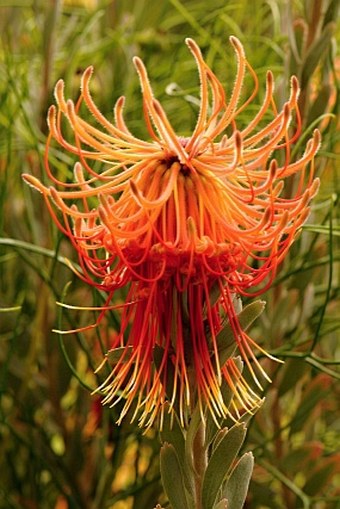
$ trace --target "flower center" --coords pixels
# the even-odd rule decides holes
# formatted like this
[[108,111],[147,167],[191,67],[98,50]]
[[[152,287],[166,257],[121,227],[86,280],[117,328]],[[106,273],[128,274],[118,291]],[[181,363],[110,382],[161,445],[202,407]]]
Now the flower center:
[[179,173],[185,176],[188,176],[190,172],[190,168],[186,165],[180,162],[180,161],[177,155],[169,155],[160,162],[164,164],[165,164],[167,168],[167,169],[171,169],[171,168],[174,163],[178,163],[180,164],[180,168]]
[[187,144],[188,143],[190,138],[188,137],[184,137],[180,136],[179,138],[178,136],[178,141],[179,141],[183,148],[185,148]]

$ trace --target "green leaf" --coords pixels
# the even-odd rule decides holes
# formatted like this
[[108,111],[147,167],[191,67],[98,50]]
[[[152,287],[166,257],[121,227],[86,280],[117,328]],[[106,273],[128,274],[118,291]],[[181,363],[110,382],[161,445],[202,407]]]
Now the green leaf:
[[165,443],[161,448],[160,457],[160,468],[163,487],[173,509],[191,509],[188,502],[183,479],[184,475],[180,462],[173,445]]
[[133,350],[133,346],[126,346],[124,347],[120,347],[109,350],[106,355],[108,359],[112,364],[116,364],[120,361],[122,362],[126,362],[131,358]]
[[216,304],[218,300],[221,296],[221,291],[220,284],[217,282],[213,284],[209,292],[209,294],[210,306],[212,307]]
[[230,508],[231,509],[228,503],[227,499],[224,498],[214,506],[214,509],[226,509]]
[[246,498],[254,464],[254,459],[252,453],[248,452],[243,455],[233,470],[226,484],[223,494],[227,499],[230,508],[235,509],[242,509]]
[[309,460],[310,456],[310,447],[306,444],[300,447],[290,451],[284,456],[280,462],[279,466],[283,472],[288,473],[293,471],[295,472],[299,471],[303,471],[306,464]]
[[[225,384],[222,384],[221,389],[222,394],[224,403],[229,407],[229,406],[234,395],[234,393],[231,387],[225,382]],[[238,371],[238,376],[235,375],[234,384],[236,385],[243,372],[244,363],[241,358],[241,356],[238,356],[233,358],[234,363]]]
[[185,443],[185,454],[187,463],[190,467],[192,471],[194,470],[192,453],[193,449],[193,443],[199,427],[201,423],[201,415],[200,410],[198,404],[193,412],[189,427],[186,434]]
[[216,434],[212,447],[212,451],[214,451],[217,447],[221,441],[226,435],[228,432],[229,428],[227,427],[224,428],[219,430]]
[[[163,367],[167,374],[166,381],[166,394],[169,400],[172,399],[175,380],[176,375],[173,364],[171,360],[168,355],[166,362],[166,367]],[[156,367],[158,371],[160,370],[163,360],[165,353],[165,349],[158,345],[155,345],[153,352],[153,359]],[[174,406],[175,411],[179,414],[179,407],[177,397]]]
[[[69,356],[67,349],[64,343],[63,335],[59,333],[58,336],[59,347],[68,367],[69,367],[72,373],[84,388],[92,392],[95,390],[92,388],[82,379],[73,363]],[[68,292],[69,287],[73,283],[69,280],[64,287],[61,296],[61,302],[64,302]],[[58,326],[61,331],[62,328],[62,307],[58,312]]]
[[202,485],[202,509],[211,509],[216,503],[216,501],[222,487],[223,482],[227,475],[243,443],[246,433],[246,427],[242,424],[235,424],[220,441],[212,454],[207,466]]
[[333,89],[332,85],[329,83],[325,83],[318,92],[317,96],[309,110],[307,120],[307,125],[310,125],[314,121],[322,116],[326,112],[329,105],[329,100],[331,96]]
[[194,491],[194,482],[191,475],[192,471],[188,466],[185,455],[185,447],[186,442],[184,436],[182,427],[181,427],[176,414],[172,416],[165,410],[163,429],[160,431],[160,435],[162,443],[166,443],[171,444],[174,448],[178,458],[183,470],[184,478],[185,485],[189,493],[193,495]]
[[324,28],[319,38],[316,38],[314,42],[310,47],[306,55],[304,63],[302,70],[301,83],[301,89],[305,88],[309,80],[316,68],[321,58],[326,51],[329,47],[331,39],[334,33],[335,27],[335,23],[330,21]]
[[324,26],[326,26],[329,22],[333,21],[336,22],[338,18],[339,5],[340,5],[338,0],[331,0],[327,9],[326,13],[324,17]]
[[313,382],[309,387],[308,391],[304,395],[304,397],[295,414],[293,418],[291,423],[289,432],[290,436],[295,433],[301,430],[304,425],[313,412],[320,401],[325,400],[329,391],[329,387],[325,387],[322,383],[322,379],[321,374],[318,380],[316,377]]
[[[209,411],[208,413],[207,411],[206,420],[205,447],[208,447],[215,438],[219,430]],[[228,409],[234,394],[233,390],[231,388],[224,379],[222,380],[221,391],[223,400]],[[242,374],[243,368],[243,362],[240,356],[234,358],[234,362],[240,374]],[[226,427],[226,418],[220,423],[221,427]],[[237,380],[234,380],[235,385],[237,384]]]
[[[223,366],[227,360],[231,357],[236,347],[235,336],[230,323],[227,323],[220,332],[216,335],[216,340],[219,353],[219,357],[221,366]],[[263,311],[265,307],[265,301],[258,300],[249,304],[237,315],[241,328],[245,331],[249,328],[252,323],[260,316]]]
[[162,430],[160,431],[160,435],[162,443],[169,443],[173,445],[180,460],[180,461],[184,460],[185,446],[185,441],[182,429],[178,421],[176,414],[173,418],[165,409],[164,411],[164,421]]
[[330,480],[332,476],[336,475],[338,471],[338,467],[337,462],[333,462],[323,465],[315,472],[309,477],[306,483],[303,488],[304,493],[310,496],[315,496],[319,493],[324,492],[330,484]]
[[284,367],[284,372],[282,380],[278,390],[279,397],[281,397],[287,392],[295,387],[298,381],[302,378],[306,371],[307,366],[303,359],[293,358],[294,359],[289,359],[286,363]]

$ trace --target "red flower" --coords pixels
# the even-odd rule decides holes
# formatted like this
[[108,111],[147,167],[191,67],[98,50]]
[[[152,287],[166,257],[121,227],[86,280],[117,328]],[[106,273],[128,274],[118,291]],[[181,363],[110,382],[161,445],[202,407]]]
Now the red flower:
[[[26,181],[42,192],[54,221],[69,238],[78,252],[82,273],[78,275],[88,283],[108,292],[108,303],[117,289],[129,285],[119,333],[113,347],[121,353],[101,389],[106,395],[104,401],[113,405],[125,398],[121,419],[136,400],[135,415],[141,410],[140,423],[150,425],[158,414],[163,415],[165,400],[169,401],[170,409],[177,406],[183,423],[188,408],[196,397],[202,408],[205,404],[216,419],[229,414],[221,393],[221,379],[225,379],[235,393],[235,405],[250,411],[258,402],[258,398],[245,382],[233,358],[220,366],[217,337],[227,317],[232,328],[238,350],[259,386],[256,371],[266,376],[253,353],[255,344],[240,327],[233,302],[236,295],[258,295],[270,286],[276,271],[309,213],[308,204],[317,191],[319,181],[313,177],[313,160],[321,139],[317,130],[307,144],[304,155],[294,163],[290,160],[292,144],[299,138],[301,127],[297,103],[299,88],[297,79],[292,76],[290,97],[281,110],[277,109],[273,95],[274,81],[271,71],[267,72],[265,97],[253,119],[242,130],[237,127],[239,114],[258,94],[258,78],[246,59],[240,40],[230,37],[239,63],[234,87],[228,100],[220,82],[205,62],[196,43],[188,38],[186,42],[197,63],[200,80],[201,100],[197,123],[191,135],[185,138],[176,135],[161,105],[153,96],[145,67],[137,56],[133,59],[141,81],[145,121],[152,141],[139,140],[129,131],[123,119],[123,96],[116,103],[114,124],[108,121],[95,106],[89,91],[92,68],[87,69],[82,78],[80,98],[76,104],[64,98],[63,81],[57,83],[55,91],[57,105],[50,108],[48,119],[50,131],[46,154],[46,170],[55,187],[47,188],[32,176],[25,175]],[[50,169],[48,151],[52,138],[79,159],[74,168],[74,182],[67,183],[57,180]],[[250,71],[255,83],[254,91],[243,104],[239,105],[242,84],[246,70]],[[285,177],[299,175],[294,194],[289,198],[283,193]],[[80,108],[83,102],[99,124],[95,126],[81,119]],[[63,136],[62,117],[66,117],[74,133],[73,144]],[[53,204],[62,212],[62,222],[55,214]]]

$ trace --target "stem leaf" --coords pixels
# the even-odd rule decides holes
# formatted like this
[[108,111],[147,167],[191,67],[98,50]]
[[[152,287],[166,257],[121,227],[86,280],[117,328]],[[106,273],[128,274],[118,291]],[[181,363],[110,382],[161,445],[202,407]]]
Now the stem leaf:
[[127,362],[129,361],[131,357],[133,352],[133,348],[130,346],[126,346],[122,347],[119,347],[109,350],[106,355],[109,360],[112,364],[116,364],[119,362]]
[[335,29],[335,23],[330,21],[323,29],[319,38],[316,38],[314,42],[310,47],[306,55],[302,71],[301,82],[301,89],[305,88],[307,84],[315,69],[323,55],[329,48],[331,39],[334,33]]
[[193,449],[193,443],[199,427],[201,423],[201,415],[200,410],[198,404],[194,410],[192,416],[186,435],[185,442],[185,451],[186,461],[192,471],[194,470],[193,461],[193,457],[192,453]]
[[214,509],[231,509],[228,503],[227,499],[224,498],[214,506]]
[[172,444],[165,443],[161,448],[160,457],[160,468],[163,487],[171,505],[172,509],[190,509],[188,502],[184,484],[184,473],[176,452]]
[[[215,438],[220,428],[218,428],[209,411],[206,414],[206,425],[205,442],[205,446],[208,447],[212,442]],[[224,404],[229,408],[229,407],[234,395],[234,391],[227,383],[223,378],[221,387],[221,391]],[[243,369],[243,363],[240,356],[234,358],[234,362],[241,376]],[[221,428],[226,426],[227,419],[223,419],[220,423]],[[235,379],[235,385],[238,381],[238,379]]]
[[[232,355],[236,347],[236,343],[233,330],[231,324],[227,323],[223,329],[217,334],[216,338],[219,354],[220,363],[222,367]],[[263,311],[265,307],[265,302],[261,300],[258,300],[248,304],[237,316],[241,327],[245,332],[250,326]]]
[[183,471],[183,479],[186,487],[189,493],[193,496],[194,488],[194,484],[192,478],[192,469],[188,465],[186,461],[185,452],[185,440],[184,436],[183,431],[178,420],[176,413],[175,412],[173,416],[166,412],[164,418],[163,428],[160,432],[160,436],[162,444],[166,443],[172,445],[175,450]]
[[247,495],[250,480],[254,464],[254,459],[252,453],[248,452],[243,455],[233,470],[229,478],[223,491],[223,495],[228,501],[228,506],[233,509],[242,509]]
[[221,489],[223,482],[227,475],[243,443],[246,433],[246,429],[243,423],[239,424],[237,423],[231,428],[219,442],[212,454],[205,473],[202,485],[202,509],[210,509],[214,507]]

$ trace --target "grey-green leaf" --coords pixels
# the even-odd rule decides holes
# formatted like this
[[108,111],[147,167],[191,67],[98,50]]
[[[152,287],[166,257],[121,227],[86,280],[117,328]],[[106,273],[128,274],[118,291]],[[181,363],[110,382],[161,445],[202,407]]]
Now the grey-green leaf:
[[211,290],[210,288],[209,294],[210,306],[213,307],[221,296],[221,288],[219,282],[217,282],[213,284]]
[[[209,446],[214,439],[219,430],[214,420],[209,412],[207,412],[206,419],[206,424],[205,447]],[[234,395],[234,391],[227,383],[223,378],[221,387],[221,391],[224,404],[229,408],[229,406]],[[233,358],[235,364],[241,376],[243,369],[243,363],[240,356]],[[224,419],[219,423],[222,428],[226,425],[226,419]],[[237,379],[233,382],[237,385]]]
[[133,351],[133,350],[132,346],[126,346],[124,347],[119,347],[109,350],[106,355],[109,360],[112,364],[115,364],[119,362],[128,362],[131,358]]
[[188,465],[186,461],[185,452],[185,440],[182,427],[181,427],[176,414],[172,416],[165,410],[164,422],[162,430],[160,431],[160,435],[162,443],[166,443],[171,444],[174,448],[180,463],[182,467],[184,477],[183,477],[185,485],[189,493],[193,494],[194,490],[194,483],[191,475],[192,471]]
[[186,434],[185,444],[186,460],[187,463],[193,471],[193,456],[192,458],[193,443],[199,427],[201,424],[201,415],[200,410],[198,405],[196,405]]
[[176,413],[173,417],[165,409],[164,421],[162,430],[160,431],[161,443],[169,443],[173,445],[175,449],[181,464],[184,460],[185,454],[185,441],[182,429],[178,421]]
[[[234,333],[230,323],[227,323],[219,333],[216,338],[219,353],[220,363],[222,367],[227,360],[231,357],[236,346],[236,342],[234,337]],[[241,311],[237,317],[242,328],[245,332],[250,326],[263,311],[265,307],[265,301],[258,300],[249,304]]]
[[330,42],[335,30],[335,26],[336,26],[334,22],[329,22],[324,28],[319,38],[316,38],[314,42],[310,47],[306,55],[305,60],[303,66],[301,80],[301,87],[304,88],[308,82],[323,55],[329,48]]
[[229,507],[233,509],[242,509],[246,498],[254,464],[254,459],[252,453],[248,452],[243,455],[233,470],[229,478],[223,491],[223,496],[227,498]]
[[325,26],[330,22],[332,21],[337,22],[339,9],[340,5],[338,0],[331,0],[328,6],[326,13],[324,17],[323,26]]
[[160,468],[163,487],[171,505],[172,509],[191,509],[188,502],[184,484],[184,474],[174,447],[170,444],[165,443],[161,448],[160,459]]
[[[176,376],[173,364],[169,356],[167,356],[166,365],[166,369],[163,365],[163,371],[166,371],[167,375],[166,380],[166,393],[170,401],[172,399],[175,381]],[[160,370],[163,363],[164,356],[166,355],[164,348],[155,344],[153,352],[153,358],[155,366],[158,371]],[[174,410],[179,413],[177,397],[174,406]],[[159,372],[160,377],[163,374]]]
[[227,499],[226,500],[225,498],[220,501],[214,506],[214,509],[232,509],[229,505]]
[[215,505],[223,483],[243,443],[246,433],[245,425],[236,423],[219,442],[212,454],[205,473],[202,485],[202,509],[212,509]]

